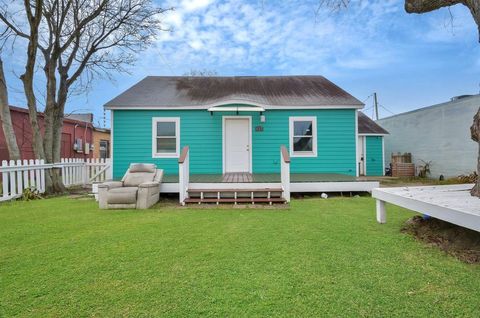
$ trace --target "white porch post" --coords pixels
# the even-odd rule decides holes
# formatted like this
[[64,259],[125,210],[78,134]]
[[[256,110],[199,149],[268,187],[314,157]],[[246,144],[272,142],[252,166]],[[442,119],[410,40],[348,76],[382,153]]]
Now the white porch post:
[[386,223],[386,208],[385,201],[384,201],[377,199],[376,202],[376,214],[377,222],[382,224]]
[[180,204],[185,205],[185,199],[187,198],[187,194],[189,183],[189,147],[185,146],[182,150],[180,157],[178,161],[179,165],[179,200]]
[[286,202],[290,202],[290,158],[288,154],[288,152],[285,146],[281,146],[280,150],[281,166],[281,182],[283,190],[283,196],[286,201]]

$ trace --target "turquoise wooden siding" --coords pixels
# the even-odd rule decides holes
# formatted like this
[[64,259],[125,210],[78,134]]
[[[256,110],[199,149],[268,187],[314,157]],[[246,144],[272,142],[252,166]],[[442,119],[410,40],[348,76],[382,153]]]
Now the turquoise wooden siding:
[[383,155],[382,136],[366,136],[366,176],[383,176]]
[[[180,117],[180,140],[181,146],[190,145],[190,170],[192,174],[217,173],[222,173],[223,166],[222,149],[222,116],[235,116],[235,113],[214,113],[213,117],[207,110],[114,110],[113,115],[113,143],[114,177],[118,178],[122,176],[131,162],[152,162],[165,169],[167,174],[178,174],[177,158],[152,158],[152,117]],[[314,158],[292,158],[291,167],[291,173],[338,173],[350,175],[355,175],[355,109],[331,109],[327,110],[269,110],[265,112],[266,122],[260,124],[260,115],[256,113],[241,113],[240,116],[252,116],[252,164],[254,173],[280,173],[280,144],[289,147],[289,116],[317,116],[317,148],[318,156]],[[255,126],[263,126],[263,131],[256,131]]]

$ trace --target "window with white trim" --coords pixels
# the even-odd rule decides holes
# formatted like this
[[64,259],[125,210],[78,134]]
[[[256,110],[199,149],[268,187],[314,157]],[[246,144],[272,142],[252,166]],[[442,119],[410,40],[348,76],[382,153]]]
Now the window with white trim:
[[317,157],[317,130],[316,117],[289,117],[289,127],[290,153],[291,157]]
[[180,118],[176,117],[157,117],[152,119],[152,157],[157,158],[179,157],[180,139]]

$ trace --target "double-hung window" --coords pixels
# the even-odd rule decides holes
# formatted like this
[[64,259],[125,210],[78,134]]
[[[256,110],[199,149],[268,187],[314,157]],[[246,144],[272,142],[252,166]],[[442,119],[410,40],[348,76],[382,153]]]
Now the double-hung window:
[[290,153],[291,157],[317,157],[317,130],[316,117],[289,117],[289,133]]
[[180,139],[180,118],[176,117],[155,117],[152,121],[152,157],[157,158],[179,157]]

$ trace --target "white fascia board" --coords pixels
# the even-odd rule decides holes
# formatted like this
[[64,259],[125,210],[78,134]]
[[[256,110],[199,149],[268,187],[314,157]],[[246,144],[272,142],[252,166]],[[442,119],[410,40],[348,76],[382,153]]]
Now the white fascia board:
[[240,107],[233,107],[227,106],[225,107],[212,107],[208,109],[206,109],[210,112],[223,112],[234,111],[232,112],[238,111],[245,112],[249,111],[254,112],[263,112],[266,110],[262,107],[257,107],[259,106],[251,107],[242,106]]
[[[200,110],[204,109],[206,110],[212,107],[218,106],[220,105],[202,105],[200,106],[104,106],[105,109],[112,110],[175,110]],[[329,105],[313,106],[309,105],[289,106],[279,106],[261,105],[250,103],[252,105],[264,108],[265,110],[286,109],[360,109],[364,107],[360,105]]]

